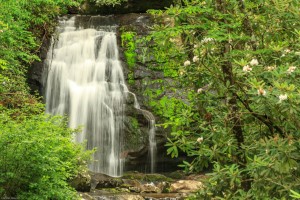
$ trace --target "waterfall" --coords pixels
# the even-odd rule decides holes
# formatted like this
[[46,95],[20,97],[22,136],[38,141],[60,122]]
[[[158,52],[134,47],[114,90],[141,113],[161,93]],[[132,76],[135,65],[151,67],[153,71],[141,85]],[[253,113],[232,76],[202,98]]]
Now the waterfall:
[[140,106],[137,100],[136,95],[128,90],[126,86],[123,88],[125,88],[124,92],[132,95],[134,99],[134,108],[141,112],[148,121],[149,125],[149,145],[150,163],[150,172],[153,173],[155,172],[156,165],[155,167],[156,159],[156,149],[155,130],[155,118],[152,113],[146,110],[140,108]]
[[88,149],[97,149],[94,155],[94,160],[89,166],[91,171],[104,173],[113,176],[122,176],[124,159],[121,155],[123,144],[122,136],[124,111],[124,102],[125,96],[123,91],[124,78],[121,65],[119,59],[116,35],[112,28],[106,26],[106,30],[75,28],[75,17],[68,19],[60,19],[59,36],[57,41],[53,45],[53,49],[48,54],[47,62],[48,64],[48,72],[46,88],[46,112],[55,115],[60,115],[67,114],[69,117],[69,127],[74,128],[82,126],[82,132],[76,135],[75,141],[81,143],[86,141]]
[[[52,47],[49,51],[45,62],[47,66],[45,100],[46,98],[46,112],[55,115],[69,115],[69,126],[72,128],[82,127],[81,132],[75,135],[74,140],[79,143],[86,143],[87,149],[92,149],[96,148],[92,163],[89,165],[90,171],[102,173],[112,176],[121,176],[123,172],[124,156],[122,156],[123,148],[123,126],[126,95],[129,92],[125,84],[121,63],[119,59],[116,35],[116,25],[110,26],[85,27],[76,21],[76,16],[69,18],[61,18],[59,22],[57,38],[52,39]],[[154,139],[155,135],[154,117],[150,112],[141,110],[136,100],[135,107],[143,113],[149,121],[149,142],[151,158],[151,172],[154,172],[155,164],[156,143]],[[148,118],[144,113],[148,112]]]

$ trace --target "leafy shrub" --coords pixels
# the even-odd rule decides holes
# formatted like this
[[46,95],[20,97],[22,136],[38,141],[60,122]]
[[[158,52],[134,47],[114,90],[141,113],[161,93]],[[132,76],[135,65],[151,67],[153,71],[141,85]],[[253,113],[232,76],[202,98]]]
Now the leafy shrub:
[[58,117],[52,117],[44,115],[32,115],[20,121],[13,120],[10,116],[11,111],[4,110],[2,106],[0,118],[0,145],[1,149],[0,154],[0,188],[3,188],[0,192],[0,197],[16,197],[22,199],[76,199],[76,192],[68,185],[67,181],[86,167],[86,162],[90,153],[84,153],[82,146],[73,142],[73,137],[74,131],[67,128],[66,121]]

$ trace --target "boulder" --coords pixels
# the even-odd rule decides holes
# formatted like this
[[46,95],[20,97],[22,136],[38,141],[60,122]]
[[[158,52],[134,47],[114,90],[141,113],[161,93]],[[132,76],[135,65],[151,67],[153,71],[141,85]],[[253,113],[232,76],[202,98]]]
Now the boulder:
[[171,184],[170,188],[170,192],[175,193],[189,193],[196,192],[196,191],[201,189],[203,186],[202,182],[193,180],[180,180],[176,182]]
[[84,192],[89,192],[91,188],[91,177],[87,171],[83,171],[85,172],[80,173],[70,181],[70,185],[76,189],[77,191]]
[[119,195],[114,198],[116,200],[144,200],[144,199],[141,195],[137,195],[123,194],[124,195]]
[[91,183],[91,188],[94,189],[111,188],[116,188],[122,185],[123,183],[123,182],[121,178],[117,178],[111,177],[107,175],[99,173],[95,173],[89,172],[92,174]]
[[123,179],[123,183],[125,183],[120,187],[124,187],[129,189],[131,193],[132,192],[139,193],[142,191],[141,187],[142,189],[142,184],[137,180],[135,180]]
[[157,187],[154,183],[149,183],[142,185],[142,189],[141,193],[161,193],[161,189]]

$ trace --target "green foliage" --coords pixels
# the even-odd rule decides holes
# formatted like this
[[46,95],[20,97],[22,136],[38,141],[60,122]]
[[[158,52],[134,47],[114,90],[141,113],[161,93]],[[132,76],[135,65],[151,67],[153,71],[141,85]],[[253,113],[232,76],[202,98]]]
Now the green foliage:
[[128,67],[129,67],[130,71],[128,74],[128,82],[129,84],[133,84],[135,83],[134,76],[134,67],[136,63],[137,54],[136,51],[136,45],[135,41],[136,37],[136,33],[135,32],[127,31],[123,31],[121,35],[121,42],[122,46],[124,49],[124,53]]
[[127,2],[127,0],[91,0],[96,3],[96,5],[102,6],[105,5],[113,5],[111,6],[119,5],[123,2]]
[[292,190],[291,191],[291,195],[290,196],[296,199],[299,199],[300,198],[300,194]]
[[74,176],[81,170],[85,168],[87,159],[89,154],[83,152],[83,146],[73,143],[73,130],[68,129],[66,121],[58,117],[50,117],[43,114],[29,116],[22,120],[15,120],[9,116],[13,114],[12,110],[7,110],[0,106],[1,111],[0,120],[0,144],[1,148],[0,155],[0,186],[3,190],[0,193],[0,198],[11,197],[16,197],[22,199],[76,199],[76,192],[68,185],[67,181]]
[[[272,0],[263,1],[259,0],[252,1],[232,0],[186,0],[174,5],[165,11],[148,11],[156,17],[157,24],[153,27],[155,31],[144,40],[150,45],[148,51],[158,62],[157,69],[169,73],[175,83],[183,88],[177,88],[182,94],[174,93],[174,99],[163,97],[157,102],[150,101],[151,105],[166,120],[162,125],[166,127],[171,127],[172,131],[168,144],[168,153],[175,158],[180,150],[194,159],[190,162],[184,162],[181,166],[188,172],[198,172],[208,167],[212,167],[212,173],[205,185],[205,189],[196,195],[194,199],[288,199],[291,191],[299,192],[300,176],[299,166],[300,162],[299,149],[300,109],[299,88],[300,42],[299,1],[293,0],[276,1]],[[154,99],[160,95],[151,90],[148,96]],[[164,90],[158,92],[164,95]]]
[[44,115],[44,105],[40,103],[39,98],[29,94],[29,90],[26,82],[26,75],[28,66],[34,61],[40,59],[36,56],[44,39],[49,37],[55,26],[55,20],[59,14],[66,13],[68,6],[78,6],[81,0],[63,1],[65,0],[34,0],[30,1],[26,0],[0,0],[0,114],[0,198],[37,199],[77,199],[77,195],[74,189],[70,188],[67,181],[86,167],[86,161],[89,156],[89,152],[83,152],[82,146],[73,143],[73,137],[74,131],[67,128],[66,121],[59,118],[53,118]]
[[[62,0],[34,0],[30,1],[26,0],[0,0],[0,80],[0,93],[16,93],[10,89],[21,91],[22,93],[27,93],[27,89],[22,77],[18,82],[19,77],[24,76],[29,65],[34,61],[39,59],[36,55],[44,39],[48,37],[53,30],[55,25],[55,20],[58,15],[66,12],[68,7],[73,6],[78,6],[81,0],[64,1]],[[2,96],[0,94],[0,102]]]
[[131,67],[131,69],[135,66],[137,54],[136,53],[135,39],[136,33],[134,32],[124,32],[121,34],[122,46],[124,48],[124,52],[127,63],[130,69]]

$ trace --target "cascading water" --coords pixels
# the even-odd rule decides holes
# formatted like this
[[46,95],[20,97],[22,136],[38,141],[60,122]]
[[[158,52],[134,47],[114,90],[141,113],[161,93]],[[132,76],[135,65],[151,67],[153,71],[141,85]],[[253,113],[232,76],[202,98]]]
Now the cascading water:
[[[94,160],[89,166],[91,171],[103,173],[113,176],[121,176],[123,172],[124,158],[122,157],[123,147],[123,130],[124,106],[126,95],[129,92],[125,84],[122,68],[119,58],[116,36],[116,26],[92,27],[88,28],[76,25],[76,16],[69,19],[61,19],[58,29],[58,39],[52,41],[52,49],[48,52],[48,56],[46,60],[47,69],[46,82],[46,112],[55,115],[62,115],[67,114],[69,117],[69,127],[74,128],[82,127],[82,132],[75,136],[75,141],[81,143],[86,142],[88,149],[97,149],[94,155]],[[136,100],[135,107],[142,112],[149,121],[149,140],[151,163],[151,172],[155,171],[155,158],[156,150],[154,120],[153,114],[140,108]]]
[[88,149],[98,148],[94,155],[94,160],[90,166],[91,171],[104,173],[113,176],[118,176],[122,175],[123,169],[123,159],[121,155],[123,145],[122,132],[124,101],[125,96],[123,92],[124,78],[121,65],[119,59],[115,32],[111,30],[102,30],[75,28],[75,16],[69,19],[60,21],[60,26],[61,32],[58,39],[48,57],[49,69],[47,80],[46,93],[46,111],[54,115],[59,114],[59,115],[68,114],[71,128],[76,128],[79,126],[83,126],[82,132],[76,135],[76,141],[81,143],[86,140]]
[[146,110],[140,108],[140,106],[137,100],[136,95],[128,90],[127,87],[123,87],[125,88],[124,92],[127,93],[131,94],[134,98],[134,105],[135,109],[139,110],[145,117],[148,121],[149,125],[149,145],[150,163],[150,172],[153,173],[155,172],[156,165],[155,167],[156,161],[156,149],[155,130],[155,119],[152,113]]

